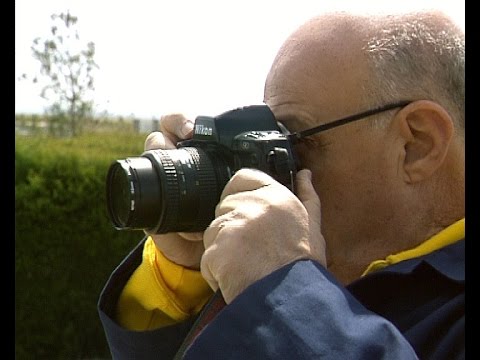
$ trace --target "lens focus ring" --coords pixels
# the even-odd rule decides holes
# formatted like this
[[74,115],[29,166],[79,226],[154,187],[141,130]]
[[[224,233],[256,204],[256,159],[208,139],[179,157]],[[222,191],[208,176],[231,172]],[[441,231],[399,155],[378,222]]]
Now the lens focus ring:
[[156,227],[155,232],[160,233],[175,231],[191,232],[204,230],[214,218],[214,211],[224,185],[219,186],[214,168],[211,160],[202,149],[193,147],[186,147],[173,150],[152,150],[145,156],[154,157],[154,163],[158,164],[157,170],[162,186],[162,199],[160,220]]

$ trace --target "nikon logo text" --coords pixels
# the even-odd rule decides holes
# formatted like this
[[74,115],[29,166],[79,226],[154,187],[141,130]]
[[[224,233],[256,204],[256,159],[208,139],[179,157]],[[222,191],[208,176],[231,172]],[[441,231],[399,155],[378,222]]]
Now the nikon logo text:
[[206,126],[205,126],[201,124],[197,124],[196,126],[195,124],[195,134],[209,136],[211,136],[213,132],[213,128]]

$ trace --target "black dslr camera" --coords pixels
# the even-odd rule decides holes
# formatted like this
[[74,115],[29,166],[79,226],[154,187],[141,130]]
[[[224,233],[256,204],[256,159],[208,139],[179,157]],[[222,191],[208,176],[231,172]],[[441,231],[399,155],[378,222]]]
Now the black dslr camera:
[[294,192],[294,180],[297,170],[297,163],[287,131],[276,119],[268,107],[263,105],[255,105],[232,110],[215,117],[200,116],[196,118],[193,138],[179,143],[176,149],[146,151],[138,157],[131,157],[113,162],[108,171],[106,183],[108,214],[116,229],[145,230],[151,233],[184,232],[203,231],[214,218],[214,211],[224,187],[235,172],[241,168],[254,168],[264,171]]

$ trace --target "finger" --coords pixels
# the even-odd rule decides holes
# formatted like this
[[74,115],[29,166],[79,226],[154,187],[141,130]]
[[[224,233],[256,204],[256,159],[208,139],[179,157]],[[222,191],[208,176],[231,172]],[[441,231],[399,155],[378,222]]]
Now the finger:
[[177,233],[183,238],[188,241],[196,242],[197,241],[202,241],[203,239],[203,232],[181,232]]
[[205,233],[204,231],[203,242],[206,250],[207,249],[214,243],[214,242],[218,235],[218,234],[223,227],[223,219],[221,218],[216,218],[216,219],[212,221],[210,225],[206,228]]
[[303,169],[298,172],[296,178],[297,196],[307,211],[310,221],[310,236],[312,237],[310,243],[311,253],[317,260],[321,264],[326,267],[327,266],[326,257],[326,245],[325,240],[321,232],[321,205],[320,200],[313,186],[311,176],[311,171],[307,169]]
[[182,114],[169,114],[161,117],[160,122],[160,131],[164,133],[168,133],[173,135],[179,140],[184,139],[191,138],[193,134],[194,123],[192,120],[188,119]]
[[203,240],[204,233],[202,232],[183,232],[163,234],[157,234],[154,232],[149,232],[148,230],[144,230],[144,233],[149,236],[150,236],[155,239],[158,237],[167,237],[177,236],[179,237],[179,241],[185,240],[191,242],[199,242]]
[[296,195],[304,205],[310,218],[316,219],[320,219],[321,212],[320,205],[320,201],[318,196],[313,186],[311,179],[311,171],[307,169],[302,169],[297,173],[296,178]]
[[176,146],[174,142],[163,134],[163,133],[157,131],[149,134],[146,139],[144,145],[144,151],[159,149],[172,149],[176,148]]
[[214,292],[218,290],[219,286],[217,281],[215,279],[210,269],[210,265],[209,265],[211,258],[211,253],[206,251],[203,255],[201,259],[200,265],[200,269],[202,276],[206,281]]
[[181,237],[176,233],[170,233],[168,234],[156,234],[150,235],[154,242],[158,250],[160,250],[166,258],[175,263],[193,269],[199,269],[200,261],[202,255],[204,251],[204,247],[202,242],[198,242],[188,241]]
[[222,200],[229,195],[245,191],[251,191],[271,184],[275,182],[273,178],[267,174],[259,170],[255,169],[246,168],[242,168],[236,172],[227,184],[224,189],[221,196],[221,200]]

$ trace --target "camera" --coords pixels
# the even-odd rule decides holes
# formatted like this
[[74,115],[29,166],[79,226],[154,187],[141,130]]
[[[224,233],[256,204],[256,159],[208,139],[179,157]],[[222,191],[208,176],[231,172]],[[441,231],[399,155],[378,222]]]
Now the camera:
[[149,233],[188,232],[204,231],[215,216],[215,209],[224,187],[235,172],[242,168],[254,168],[265,172],[294,192],[294,181],[298,165],[286,128],[276,120],[270,109],[264,105],[252,105],[228,111],[215,117],[201,116],[196,117],[193,138],[178,143],[176,149],[146,151],[139,156],[116,160],[109,166],[106,182],[106,196],[109,219],[117,230],[143,230]]

